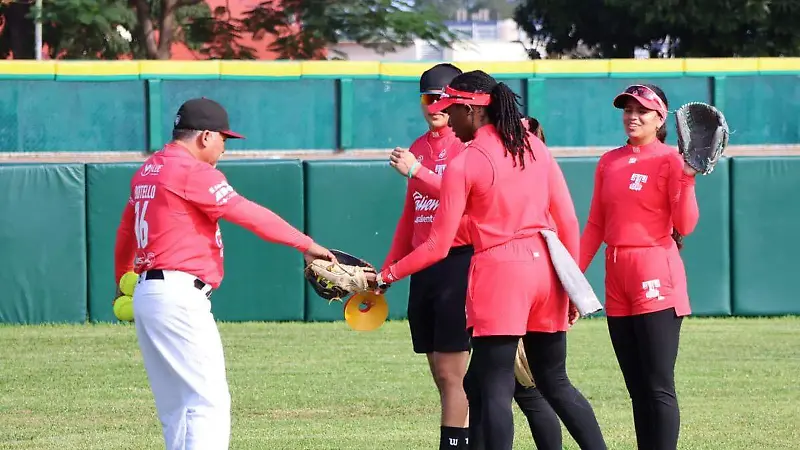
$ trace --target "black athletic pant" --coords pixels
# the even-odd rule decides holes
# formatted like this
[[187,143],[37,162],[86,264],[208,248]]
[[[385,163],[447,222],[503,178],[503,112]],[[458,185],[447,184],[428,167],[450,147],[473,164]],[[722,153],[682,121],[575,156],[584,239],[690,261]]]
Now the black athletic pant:
[[[514,399],[523,413],[526,417],[537,450],[562,450],[562,436],[560,423],[557,415],[538,389],[534,387],[528,388],[515,381]],[[480,424],[476,423],[471,411],[470,416],[470,430],[476,430],[470,433],[469,450],[487,450]],[[465,379],[465,388],[473,382],[468,373]]]
[[536,387],[527,388],[516,381],[515,386],[514,400],[526,417],[537,450],[563,450],[561,427],[558,416],[544,397]]
[[680,416],[674,381],[674,370],[678,352],[680,330],[683,318],[676,316],[673,308],[663,311],[627,317],[607,317],[607,324],[610,336],[632,403],[635,430],[637,438],[638,450],[676,450],[680,425]]
[[[486,450],[511,450],[513,445],[514,427],[511,405],[515,389],[514,362],[519,338],[512,336],[473,337],[473,353],[467,373],[465,387],[470,407],[470,441],[484,441]],[[606,446],[591,406],[578,390],[573,387],[566,373],[566,332],[554,333],[529,333],[523,337],[528,362],[539,390],[562,421],[582,450],[605,450]]]

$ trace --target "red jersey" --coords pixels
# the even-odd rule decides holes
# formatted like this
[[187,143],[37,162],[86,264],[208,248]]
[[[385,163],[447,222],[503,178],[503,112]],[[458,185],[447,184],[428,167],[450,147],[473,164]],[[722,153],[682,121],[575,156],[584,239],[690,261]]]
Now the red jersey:
[[[440,200],[441,178],[448,164],[466,148],[466,144],[456,137],[451,128],[445,127],[435,131],[429,131],[415,140],[409,149],[416,157],[422,166],[408,182],[403,212],[398,222],[393,241],[383,267],[399,260],[421,244],[428,238]],[[465,245],[469,243],[469,237],[465,225],[466,217],[463,217],[452,246]]]
[[610,151],[601,156],[596,169],[594,190],[588,220],[580,242],[581,251],[580,268],[586,270],[602,242],[613,247],[650,247],[670,243],[673,227],[685,237],[693,231],[698,221],[699,212],[695,194],[695,178],[683,173],[683,159],[675,148],[657,141],[642,147],[628,145]]
[[284,244],[305,252],[313,241],[272,212],[239,195],[228,183],[225,176],[214,167],[193,157],[185,148],[177,144],[167,144],[162,150],[149,157],[132,178],[130,196],[118,229],[115,251],[115,274],[118,281],[125,272],[132,270],[138,273],[153,269],[174,270],[192,274],[217,289],[223,279],[223,243],[218,221],[223,218],[248,229],[267,241]]
[[511,241],[537,235],[541,229],[555,230],[566,247],[576,260],[578,256],[579,226],[572,201],[562,172],[555,159],[541,140],[532,135],[528,135],[536,160],[526,152],[526,168],[520,171],[519,162],[513,166],[494,125],[486,125],[477,130],[474,139],[463,152],[451,161],[442,181],[440,205],[428,237],[425,242],[404,258],[381,272],[382,279],[390,283],[426,268],[446,255],[462,223],[462,216],[467,216],[467,228],[470,242],[474,245],[476,254]]

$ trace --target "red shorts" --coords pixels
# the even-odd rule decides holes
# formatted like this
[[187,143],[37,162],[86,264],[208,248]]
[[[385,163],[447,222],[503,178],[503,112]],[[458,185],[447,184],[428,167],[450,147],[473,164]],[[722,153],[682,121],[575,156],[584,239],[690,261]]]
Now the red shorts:
[[547,332],[565,331],[568,327],[568,300],[550,260],[546,244],[540,234],[530,238],[516,240],[476,253],[472,259],[469,275],[466,310],[468,328],[473,328],[472,335],[476,337],[501,335],[522,336],[528,331]]
[[607,316],[632,316],[674,308],[679,317],[691,314],[684,263],[674,242],[671,238],[664,246],[646,247],[618,247],[608,246],[605,251],[606,263],[606,302],[605,307]]

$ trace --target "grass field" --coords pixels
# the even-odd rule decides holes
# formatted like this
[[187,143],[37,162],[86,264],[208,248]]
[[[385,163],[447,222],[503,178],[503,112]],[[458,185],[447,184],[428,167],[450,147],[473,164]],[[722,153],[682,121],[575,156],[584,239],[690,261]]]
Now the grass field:
[[[221,324],[233,401],[232,449],[406,449],[435,450],[438,446],[438,401],[423,357],[412,354],[406,322],[390,322],[374,333],[352,333],[343,323],[291,324]],[[0,449],[153,449],[164,448],[132,325],[88,325],[84,326],[0,326]],[[798,449],[800,440],[800,318],[752,319],[692,319],[685,323],[678,366],[678,389],[682,412],[681,449],[754,449],[763,450]],[[569,335],[569,368],[571,377],[593,404],[610,449],[634,449],[630,408],[602,318],[580,321]],[[515,449],[535,448],[520,412],[514,409],[517,421]],[[565,431],[565,448],[578,449]]]

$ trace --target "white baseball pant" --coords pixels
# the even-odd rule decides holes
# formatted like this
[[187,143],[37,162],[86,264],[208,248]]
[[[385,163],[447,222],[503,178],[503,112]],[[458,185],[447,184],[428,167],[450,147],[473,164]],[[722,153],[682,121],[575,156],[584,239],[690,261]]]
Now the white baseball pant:
[[145,272],[141,275],[133,296],[135,325],[143,361],[154,398],[167,450],[228,450],[230,436],[230,408],[231,402],[221,339],[212,313],[210,301],[203,292],[194,286],[195,276],[182,272],[164,270],[164,280],[146,280]]

